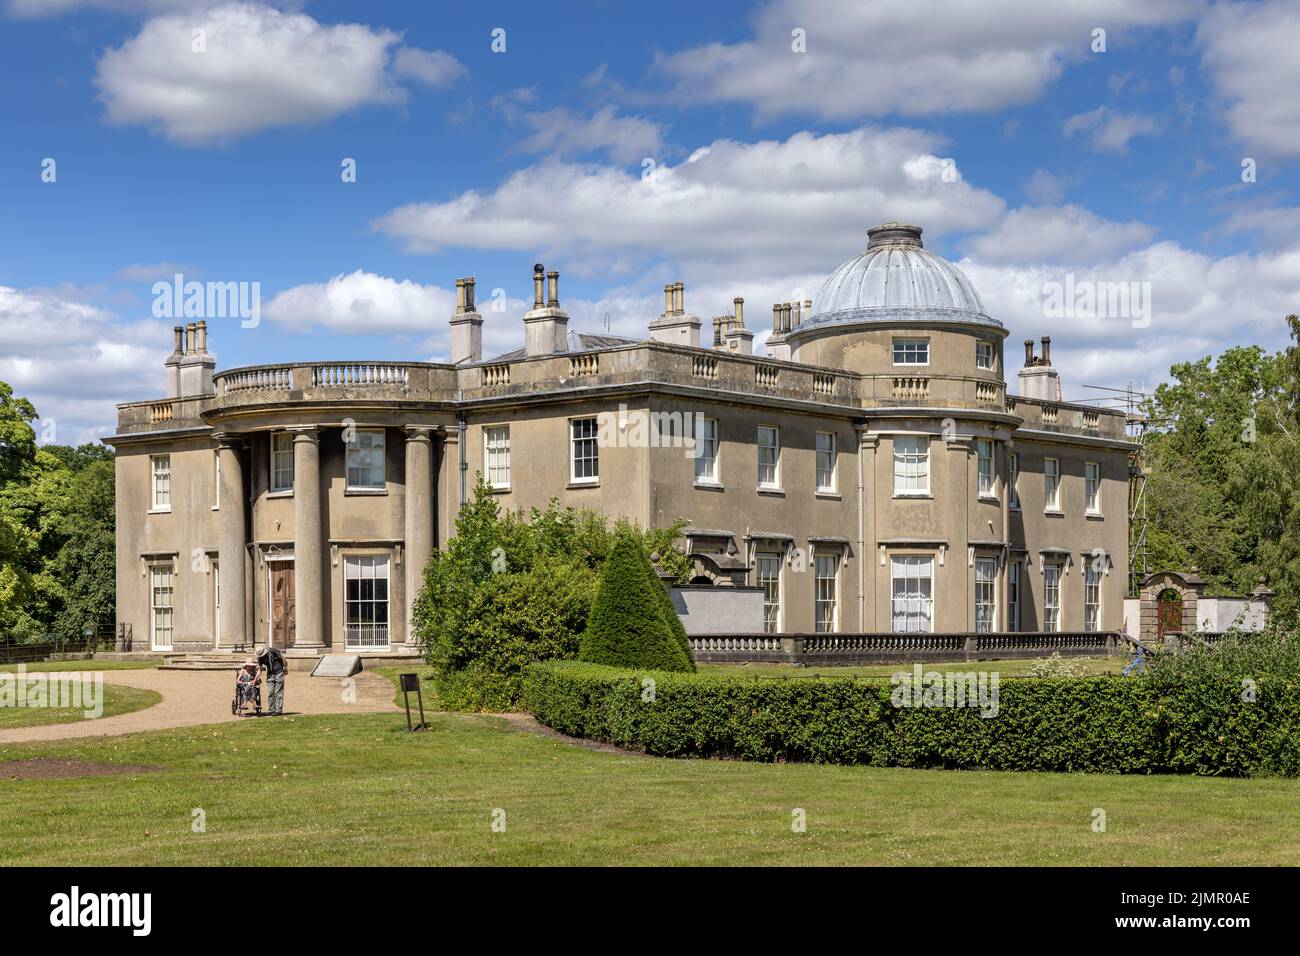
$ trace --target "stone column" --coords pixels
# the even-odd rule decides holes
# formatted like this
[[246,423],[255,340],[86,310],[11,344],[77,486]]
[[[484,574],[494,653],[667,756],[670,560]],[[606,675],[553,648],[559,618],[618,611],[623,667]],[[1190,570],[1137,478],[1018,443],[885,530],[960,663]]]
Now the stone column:
[[408,647],[414,646],[413,615],[414,603],[422,585],[424,569],[433,548],[433,541],[432,428],[428,426],[406,426],[405,461],[404,548],[406,605],[406,643]]
[[216,650],[233,650],[236,644],[253,644],[253,636],[245,634],[247,601],[245,585],[245,500],[240,452],[241,440],[239,436],[219,432],[214,435],[217,441],[220,471],[218,552],[221,598],[220,632],[217,636]]
[[315,426],[303,426],[289,429],[293,435],[294,478],[294,528],[295,626],[294,649],[311,654],[320,653],[325,647],[322,613],[323,546],[321,520],[319,452],[319,436]]

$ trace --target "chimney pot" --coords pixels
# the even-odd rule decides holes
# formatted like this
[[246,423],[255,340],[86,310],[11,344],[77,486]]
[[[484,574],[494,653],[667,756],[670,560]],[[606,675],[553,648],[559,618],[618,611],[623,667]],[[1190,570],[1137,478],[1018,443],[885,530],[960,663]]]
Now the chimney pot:
[[713,347],[721,347],[722,343],[722,318],[714,316],[713,321],[714,332],[713,335]]
[[735,297],[733,300],[734,310],[737,326],[743,328],[744,326],[744,316],[743,312],[744,306],[744,301],[743,297]]
[[174,336],[174,353],[179,354],[184,351],[184,345],[183,341],[184,335],[184,326],[178,325],[173,328]]
[[475,312],[475,283],[476,281],[474,277],[466,277],[464,289],[466,312]]
[[459,277],[456,281],[456,306],[455,310],[456,314],[462,314],[465,310],[465,280]]
[[205,320],[201,320],[197,323],[196,330],[197,334],[196,349],[198,353],[207,354],[206,341],[207,329]]
[[195,351],[196,327],[196,323],[189,323],[186,325],[185,348],[185,354],[193,354]]
[[684,314],[684,283],[679,281],[674,284],[674,313],[678,315]]
[[1042,344],[1043,360],[1043,364],[1049,366],[1051,365],[1050,349],[1051,340],[1050,336],[1043,336],[1041,340]]
[[664,316],[674,315],[674,296],[675,288],[674,284],[670,283],[664,286],[665,303]]
[[1031,338],[1024,340],[1025,354],[1024,367],[1030,367],[1034,365],[1034,340]]
[[543,296],[544,266],[539,263],[534,266],[533,278],[534,286],[534,309],[540,309],[544,306]]
[[553,270],[546,273],[548,284],[548,297],[547,306],[551,308],[559,308],[558,289],[558,271]]

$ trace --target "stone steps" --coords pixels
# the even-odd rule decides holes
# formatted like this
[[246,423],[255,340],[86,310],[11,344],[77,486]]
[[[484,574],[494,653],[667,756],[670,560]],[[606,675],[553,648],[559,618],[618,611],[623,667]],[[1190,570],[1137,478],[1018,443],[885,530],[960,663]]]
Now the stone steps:
[[158,670],[215,671],[237,671],[249,655],[243,654],[181,653],[164,655],[164,663],[158,666]]

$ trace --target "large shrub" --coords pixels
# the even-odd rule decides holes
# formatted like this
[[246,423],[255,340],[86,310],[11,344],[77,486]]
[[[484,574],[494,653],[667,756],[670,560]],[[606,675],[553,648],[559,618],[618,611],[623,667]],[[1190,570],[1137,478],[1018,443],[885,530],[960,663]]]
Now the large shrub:
[[629,534],[620,534],[604,564],[600,582],[581,641],[578,659],[592,663],[667,671],[689,671],[694,669],[688,646],[684,648],[668,619],[671,603],[656,576],[641,541]]
[[415,631],[426,659],[435,670],[440,704],[451,709],[502,710],[518,707],[524,668],[533,662],[576,657],[602,568],[617,536],[626,535],[665,554],[663,565],[682,578],[690,565],[685,556],[671,547],[680,525],[645,532],[621,522],[611,529],[602,515],[591,510],[560,509],[554,501],[546,510],[534,509],[529,516],[501,511],[492,490],[480,482],[472,499],[458,514],[456,532],[444,549],[434,553],[425,569],[424,584],[415,606]]
[[[842,678],[756,678],[612,668],[577,662],[553,662],[529,668],[524,684],[525,707],[541,722],[558,730],[664,756],[722,756],[764,761],[795,761],[935,768],[1121,773],[1188,773],[1245,776],[1300,775],[1300,694],[1276,674],[1260,684],[1261,694],[1255,703],[1242,699],[1240,679],[1223,675],[1198,683],[1163,682],[1153,677],[1023,678],[1001,682],[996,716],[985,718],[974,708],[893,706],[889,681]],[[1272,702],[1261,708],[1265,690]]]

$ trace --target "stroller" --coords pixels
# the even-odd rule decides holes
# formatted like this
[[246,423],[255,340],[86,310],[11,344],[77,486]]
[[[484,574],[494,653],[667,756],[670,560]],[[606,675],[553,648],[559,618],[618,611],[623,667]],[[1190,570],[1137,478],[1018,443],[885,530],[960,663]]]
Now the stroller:
[[262,712],[261,691],[261,681],[257,661],[252,658],[248,658],[238,673],[234,697],[232,701],[232,716],[247,716],[246,705],[252,704],[255,716],[261,716]]

